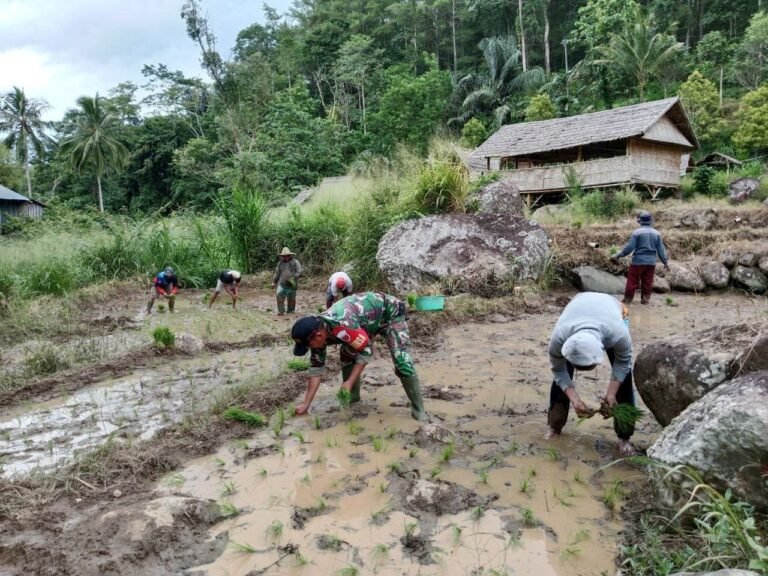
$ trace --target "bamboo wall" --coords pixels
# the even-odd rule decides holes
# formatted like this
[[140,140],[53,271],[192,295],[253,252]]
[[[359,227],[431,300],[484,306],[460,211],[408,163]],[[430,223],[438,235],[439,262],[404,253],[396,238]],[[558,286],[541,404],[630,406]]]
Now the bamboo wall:
[[677,147],[637,140],[631,140],[629,144],[629,152],[632,159],[632,181],[657,185],[675,187],[679,186],[680,180],[682,150]]

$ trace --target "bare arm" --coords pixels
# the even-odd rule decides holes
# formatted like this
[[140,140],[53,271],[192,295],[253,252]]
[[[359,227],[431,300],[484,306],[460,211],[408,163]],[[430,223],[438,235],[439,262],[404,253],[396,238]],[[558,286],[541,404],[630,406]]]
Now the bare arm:
[[302,415],[307,413],[312,402],[319,388],[321,381],[321,376],[310,376],[308,380],[304,401],[300,405],[296,407],[296,415]]

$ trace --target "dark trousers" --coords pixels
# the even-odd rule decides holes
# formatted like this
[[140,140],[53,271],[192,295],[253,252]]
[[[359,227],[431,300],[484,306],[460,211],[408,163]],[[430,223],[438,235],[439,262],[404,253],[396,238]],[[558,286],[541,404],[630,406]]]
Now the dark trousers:
[[631,302],[638,287],[641,287],[641,302],[648,302],[650,298],[652,291],[655,272],[655,265],[640,265],[630,264],[628,272],[624,296],[625,303]]
[[[335,299],[329,288],[326,293],[326,309],[331,307],[335,303]],[[345,289],[341,291],[342,297],[348,297],[351,293],[349,290]]]
[[[550,400],[548,414],[548,422],[550,426],[555,432],[560,433],[567,421],[570,405],[570,401],[564,391],[553,381],[550,394]],[[632,372],[630,371],[621,384],[617,392],[616,398],[618,403],[630,404],[634,405],[633,380]],[[621,427],[614,418],[614,429],[618,437],[623,440],[629,440],[634,432],[634,426],[626,427]],[[606,352],[612,367],[615,359],[613,349],[608,349]],[[569,375],[573,378],[574,370],[572,365],[568,362],[567,367]]]

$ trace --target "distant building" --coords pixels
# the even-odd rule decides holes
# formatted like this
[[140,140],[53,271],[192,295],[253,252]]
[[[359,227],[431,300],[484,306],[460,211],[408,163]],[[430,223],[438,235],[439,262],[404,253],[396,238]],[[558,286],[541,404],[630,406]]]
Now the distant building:
[[45,206],[43,203],[28,198],[1,185],[0,186],[0,226],[8,217],[23,217],[38,218],[42,217]]
[[698,149],[698,141],[678,97],[591,113],[549,120],[505,125],[492,135],[471,154],[468,164],[471,171],[477,173],[501,171],[504,178],[514,181],[529,204],[546,194],[566,191],[575,180],[585,189],[629,185],[641,185],[647,188],[654,198],[664,188],[678,188],[692,150]]
[[723,169],[730,170],[733,168],[739,168],[744,164],[737,159],[720,152],[713,152],[708,154],[695,163],[695,167],[704,166],[708,166],[717,169]]

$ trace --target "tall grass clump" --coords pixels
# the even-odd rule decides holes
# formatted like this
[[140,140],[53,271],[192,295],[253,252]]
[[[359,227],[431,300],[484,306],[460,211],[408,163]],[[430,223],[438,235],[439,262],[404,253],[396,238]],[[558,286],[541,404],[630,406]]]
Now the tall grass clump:
[[32,263],[26,270],[26,275],[23,279],[23,290],[30,295],[38,295],[49,294],[61,296],[86,283],[86,271],[78,268],[73,258],[59,258],[46,260],[39,260]]
[[268,204],[262,195],[257,191],[235,187],[230,194],[220,196],[216,201],[216,208],[224,220],[227,234],[230,239],[234,263],[241,271],[248,273],[254,272],[257,268],[258,256],[257,251],[263,240],[268,212]]
[[609,219],[628,215],[637,210],[640,205],[640,199],[637,194],[627,188],[615,191],[595,190],[573,199],[572,203],[575,214],[581,214],[587,218],[604,219]]
[[152,333],[154,344],[163,348],[172,348],[175,344],[175,334],[167,326],[157,326]]
[[465,205],[469,188],[469,181],[467,171],[463,165],[442,161],[438,161],[432,164],[424,166],[416,178],[412,195],[413,208],[423,214],[454,213],[465,213]]

